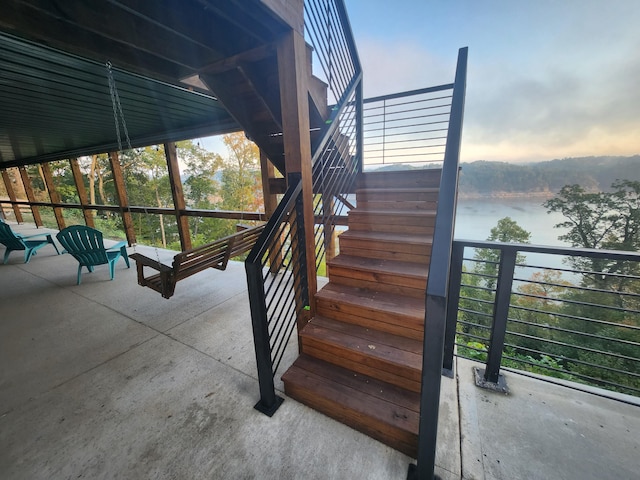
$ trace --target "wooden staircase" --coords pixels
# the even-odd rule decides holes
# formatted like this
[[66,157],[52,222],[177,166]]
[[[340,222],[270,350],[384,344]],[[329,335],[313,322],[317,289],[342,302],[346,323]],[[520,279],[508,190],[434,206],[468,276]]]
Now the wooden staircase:
[[349,230],[339,235],[340,254],[327,264],[329,282],[315,297],[317,313],[299,334],[301,355],[283,377],[286,394],[412,457],[416,457],[417,447],[426,286],[441,169],[361,174],[356,193],[357,207],[349,212]]

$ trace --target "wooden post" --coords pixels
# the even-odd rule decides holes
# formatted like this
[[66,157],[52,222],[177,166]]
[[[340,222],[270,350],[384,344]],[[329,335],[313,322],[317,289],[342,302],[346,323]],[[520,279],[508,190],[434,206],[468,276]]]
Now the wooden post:
[[[275,178],[275,168],[264,152],[260,149],[261,176],[262,178],[263,200],[266,216],[268,220],[275,210],[278,204],[277,195],[271,193],[270,180],[271,178]],[[271,273],[275,274],[282,263],[282,248],[281,250],[282,240],[274,242],[274,246],[269,253],[269,265]]]
[[292,30],[282,37],[278,43],[278,66],[280,86],[285,163],[287,175],[300,172],[302,183],[303,212],[306,241],[304,247],[306,253],[308,287],[310,314],[312,318],[315,314],[315,303],[313,299],[317,290],[317,281],[315,267],[314,228],[315,222],[313,208],[312,175],[310,130],[307,78],[306,66],[307,62],[307,46],[303,37],[300,33]]
[[192,249],[192,245],[188,220],[187,216],[183,215],[183,211],[186,209],[186,205],[177,156],[176,144],[173,142],[164,144],[164,148],[171,188],[182,252],[183,251]]
[[[61,200],[54,184],[53,177],[49,163],[42,163],[42,169],[45,181],[46,187],[49,193],[50,201],[55,204],[60,204]],[[54,214],[59,231],[60,230],[64,229],[66,226],[61,207],[53,207]]]
[[32,185],[25,166],[18,167],[19,171],[24,187],[27,198],[31,205],[30,206],[32,213],[33,218],[35,223],[37,227],[42,227],[43,225],[38,206],[32,204],[36,201],[36,199],[33,190]]
[[87,193],[82,174],[80,170],[77,158],[72,158],[70,161],[72,172],[80,203],[82,206],[83,215],[85,220],[85,224],[91,228],[95,228],[93,215],[93,211],[85,207],[89,205]]
[[263,151],[260,149],[261,178],[262,182],[263,196],[266,218],[270,218],[277,206],[278,202],[276,194],[272,194],[271,191],[269,179],[275,178],[275,170],[274,166]]
[[108,155],[113,176],[117,200],[120,208],[124,227],[127,240],[130,246],[136,243],[136,238],[132,220],[131,214],[128,208],[129,206],[127,193],[121,166],[119,160],[118,152],[110,152]]
[[[17,198],[10,178],[8,173],[6,169],[2,169],[2,175],[3,179],[7,193],[11,202],[16,202]],[[21,211],[20,210],[20,206],[15,203],[12,203],[12,206],[17,223],[24,223]]]

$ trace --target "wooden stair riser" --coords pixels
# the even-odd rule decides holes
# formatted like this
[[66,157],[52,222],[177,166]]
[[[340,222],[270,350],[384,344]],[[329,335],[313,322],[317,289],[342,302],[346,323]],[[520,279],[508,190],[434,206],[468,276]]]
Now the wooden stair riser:
[[367,435],[413,458],[417,457],[417,450],[419,415],[417,411],[401,407],[393,403],[380,400],[357,387],[334,382],[322,376],[301,368],[293,368],[282,377],[287,395],[326,415]]
[[378,188],[374,189],[356,189],[356,201],[358,205],[369,202],[382,202],[391,204],[402,205],[406,203],[408,205],[412,202],[436,203],[438,201],[439,189],[435,188],[427,189],[383,189]]
[[417,211],[413,212],[399,211],[370,211],[358,208],[350,211],[348,219],[349,229],[353,231],[371,231],[395,233],[406,233],[420,235],[433,235],[435,223],[435,212],[427,211]]
[[307,326],[301,334],[301,349],[304,354],[399,387],[414,392],[420,392],[421,366],[421,356],[415,353],[398,350],[386,345],[363,338],[344,336],[335,331],[316,326]]
[[362,174],[358,176],[357,183],[358,188],[434,188],[439,187],[440,183],[441,173],[441,169],[429,169],[427,170],[415,170],[388,172],[374,172]]
[[393,260],[419,263],[427,265],[429,262],[431,251],[431,244],[426,243],[422,244],[399,244],[396,242],[377,239],[369,239],[362,237],[356,237],[343,234],[338,237],[340,252],[349,255],[373,258]]
[[358,209],[375,211],[394,211],[398,210],[403,211],[411,210],[420,211],[435,211],[437,208],[437,200],[431,201],[426,201],[422,200],[398,202],[394,201],[375,200],[365,201],[356,200],[357,207]]
[[408,296],[414,298],[424,298],[426,289],[426,280],[423,286],[416,288],[398,284],[391,279],[379,279],[371,280],[364,278],[359,278],[352,273],[338,273],[333,269],[328,266],[328,275],[331,283],[359,288],[363,288],[401,296]]
[[317,298],[316,305],[318,315],[325,316],[329,318],[396,335],[414,339],[422,339],[424,334],[424,313],[413,316],[404,315],[391,311],[375,308],[375,306],[367,307],[338,301],[334,299],[321,298]]
[[427,277],[427,268],[413,264],[379,261],[357,257],[349,257],[345,255],[341,255],[327,262],[327,273],[331,283],[375,290],[380,287],[384,291],[398,295],[406,295],[417,298],[424,298],[426,289]]

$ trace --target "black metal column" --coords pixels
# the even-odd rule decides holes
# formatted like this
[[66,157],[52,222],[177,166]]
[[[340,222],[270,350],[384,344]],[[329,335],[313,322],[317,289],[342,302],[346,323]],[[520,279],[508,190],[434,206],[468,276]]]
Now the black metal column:
[[507,247],[502,252],[499,267],[498,280],[497,280],[492,329],[486,367],[484,377],[484,381],[498,384],[499,374],[507,324],[511,293],[517,253],[517,249]]
[[443,374],[453,379],[453,363],[457,322],[458,308],[462,275],[462,270],[464,251],[464,246],[454,242],[452,249],[452,257],[450,266],[449,285],[447,304],[446,326],[444,346]]
[[259,411],[271,417],[283,402],[283,399],[275,394],[274,375],[271,358],[270,342],[267,319],[267,310],[264,293],[264,284],[260,264],[244,263],[247,274],[249,299],[251,308],[252,324],[260,393],[260,400],[254,407]]

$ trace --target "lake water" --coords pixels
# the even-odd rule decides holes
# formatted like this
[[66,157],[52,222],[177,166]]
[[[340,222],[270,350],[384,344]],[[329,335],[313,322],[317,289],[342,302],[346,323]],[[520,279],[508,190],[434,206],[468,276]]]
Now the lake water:
[[530,243],[537,245],[560,246],[567,246],[566,242],[559,241],[557,237],[567,230],[552,227],[565,220],[562,214],[554,212],[549,214],[543,206],[544,198],[519,197],[506,199],[496,198],[470,199],[458,199],[455,232],[455,239],[476,240],[486,240],[490,234],[490,230],[496,226],[498,221],[505,217],[509,217],[525,230],[531,233]]
[[[554,212],[548,214],[546,208],[541,205],[546,201],[542,198],[530,197],[504,199],[500,198],[462,199],[458,200],[454,239],[465,240],[486,240],[490,234],[490,230],[497,225],[498,220],[508,217],[517,222],[519,226],[531,234],[530,243],[535,245],[558,246],[570,246],[565,242],[558,240],[558,236],[566,233],[567,229],[553,227],[566,219],[563,214]],[[551,268],[567,268],[564,257],[555,255],[526,253],[526,264]],[[528,277],[536,270],[528,269],[519,271],[521,276]],[[564,278],[568,280],[575,280],[573,275],[565,273]],[[464,257],[474,256],[467,250]]]

